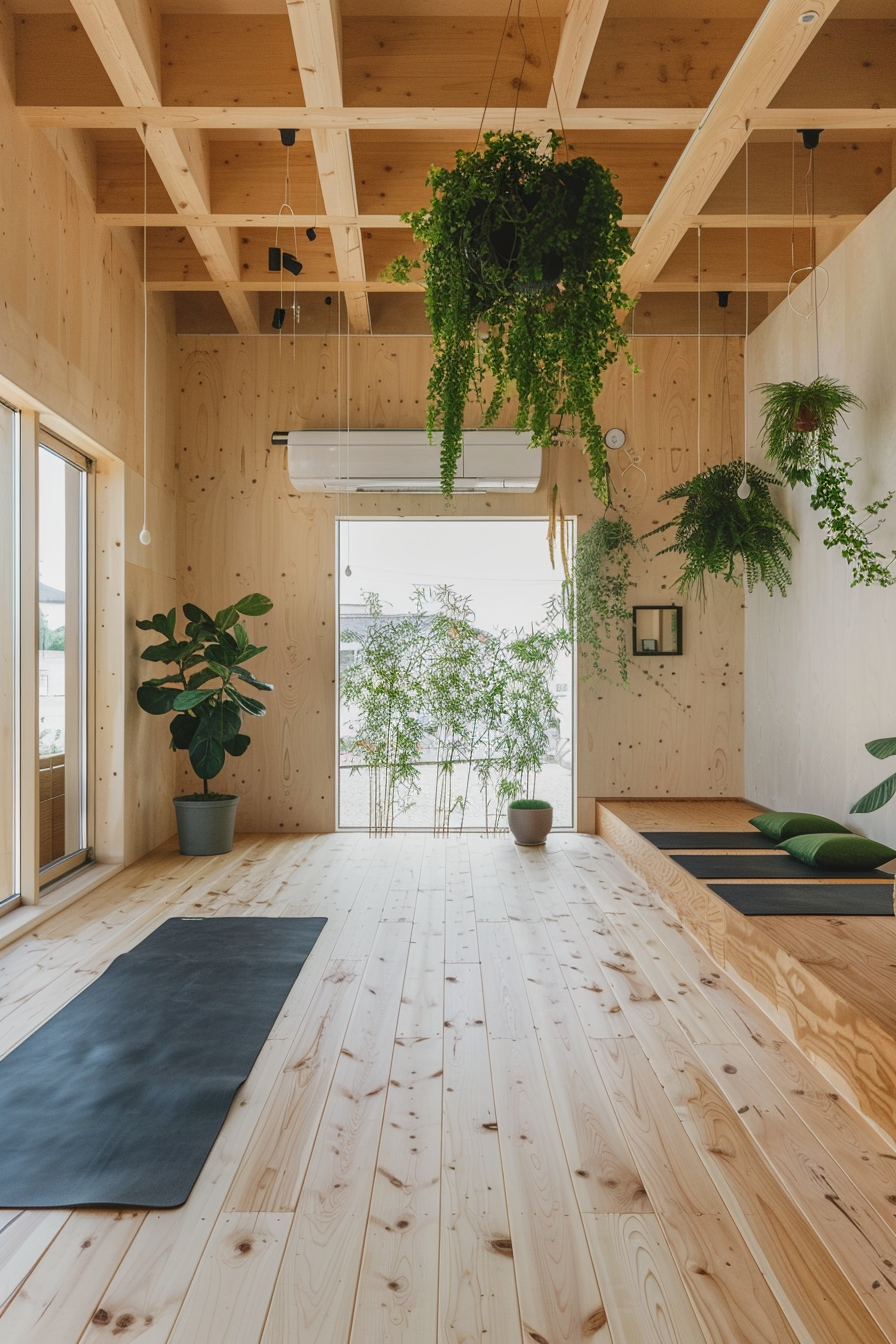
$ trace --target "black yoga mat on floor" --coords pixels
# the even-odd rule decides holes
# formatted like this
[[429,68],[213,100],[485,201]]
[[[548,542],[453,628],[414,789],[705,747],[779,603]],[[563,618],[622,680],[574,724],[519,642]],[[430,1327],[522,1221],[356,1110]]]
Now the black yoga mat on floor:
[[209,1153],[239,1086],[244,1082],[325,922],[325,918],[170,918],[130,952],[117,958],[90,986],[0,1062],[0,1206],[29,1208],[92,1205],[174,1207],[184,1203]]
[[811,883],[801,882],[790,884],[710,884],[710,889],[745,915],[756,916],[799,915],[862,916],[894,916],[893,891],[888,885],[871,883],[857,884]]
[[660,849],[773,849],[777,847],[777,843],[756,830],[747,832],[642,832],[643,836]]
[[837,869],[825,869],[804,864],[787,854],[768,853],[764,854],[670,854],[669,858],[700,879],[742,878],[790,881],[809,880],[818,881],[827,878],[837,878],[851,882],[870,881],[886,881],[893,887],[893,874],[879,869],[866,872]]

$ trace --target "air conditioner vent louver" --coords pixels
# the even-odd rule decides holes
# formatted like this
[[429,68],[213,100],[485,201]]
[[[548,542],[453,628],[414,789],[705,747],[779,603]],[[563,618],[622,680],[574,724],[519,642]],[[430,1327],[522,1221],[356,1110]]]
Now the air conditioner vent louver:
[[[440,493],[439,438],[431,445],[424,430],[359,430],[355,431],[305,430],[272,435],[273,444],[287,442],[289,479],[298,492],[367,492]],[[541,472],[542,452],[528,448],[531,434],[518,434],[511,430],[479,430],[464,434],[464,449],[455,480],[455,493],[498,492],[530,493],[537,488]]]

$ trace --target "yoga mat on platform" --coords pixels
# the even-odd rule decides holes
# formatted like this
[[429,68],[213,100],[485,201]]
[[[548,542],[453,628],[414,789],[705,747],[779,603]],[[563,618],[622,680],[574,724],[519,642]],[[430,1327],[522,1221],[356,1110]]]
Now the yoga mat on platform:
[[326,920],[322,918],[222,918],[168,919],[134,949],[113,961],[106,971],[0,1063],[0,1206],[25,1208],[93,1205],[168,1208],[184,1203],[214,1143],[237,1089],[245,1080]]
[[664,850],[671,849],[691,850],[712,849],[774,849],[778,844],[758,831],[742,832],[647,832],[641,833],[644,837],[657,847]]
[[892,874],[880,869],[864,871],[819,868],[805,864],[785,853],[747,854],[669,854],[669,858],[700,879],[763,879],[787,881],[838,879],[852,883],[868,881],[888,882],[892,890],[894,878]]
[[754,916],[802,915],[859,916],[894,916],[893,888],[883,884],[811,883],[801,882],[792,884],[710,884],[710,889],[745,915]]

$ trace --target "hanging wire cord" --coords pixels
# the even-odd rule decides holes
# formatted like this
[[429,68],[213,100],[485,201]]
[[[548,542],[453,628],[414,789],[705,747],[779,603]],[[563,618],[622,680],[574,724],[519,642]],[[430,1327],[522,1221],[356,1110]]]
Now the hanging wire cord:
[[143,373],[143,520],[139,539],[142,545],[149,546],[151,542],[151,535],[147,527],[148,499],[148,388],[147,383],[148,361],[148,301],[147,278],[147,233],[148,189],[147,166],[148,154],[146,142],[147,124],[143,123],[143,136],[144,159],[143,168]]
[[745,164],[745,311],[744,356],[743,465],[743,478],[737,492],[741,499],[747,499],[752,491],[747,474],[747,457],[749,388],[748,365],[750,293],[749,280],[750,262],[749,239],[749,141],[751,124],[749,118],[745,123],[745,142],[744,146]]

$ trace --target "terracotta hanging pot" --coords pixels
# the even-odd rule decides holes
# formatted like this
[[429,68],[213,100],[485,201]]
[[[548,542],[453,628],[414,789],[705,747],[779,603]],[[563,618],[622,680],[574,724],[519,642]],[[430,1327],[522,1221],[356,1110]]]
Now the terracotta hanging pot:
[[803,404],[799,409],[793,423],[793,430],[799,432],[812,432],[818,429],[819,421],[818,414]]

